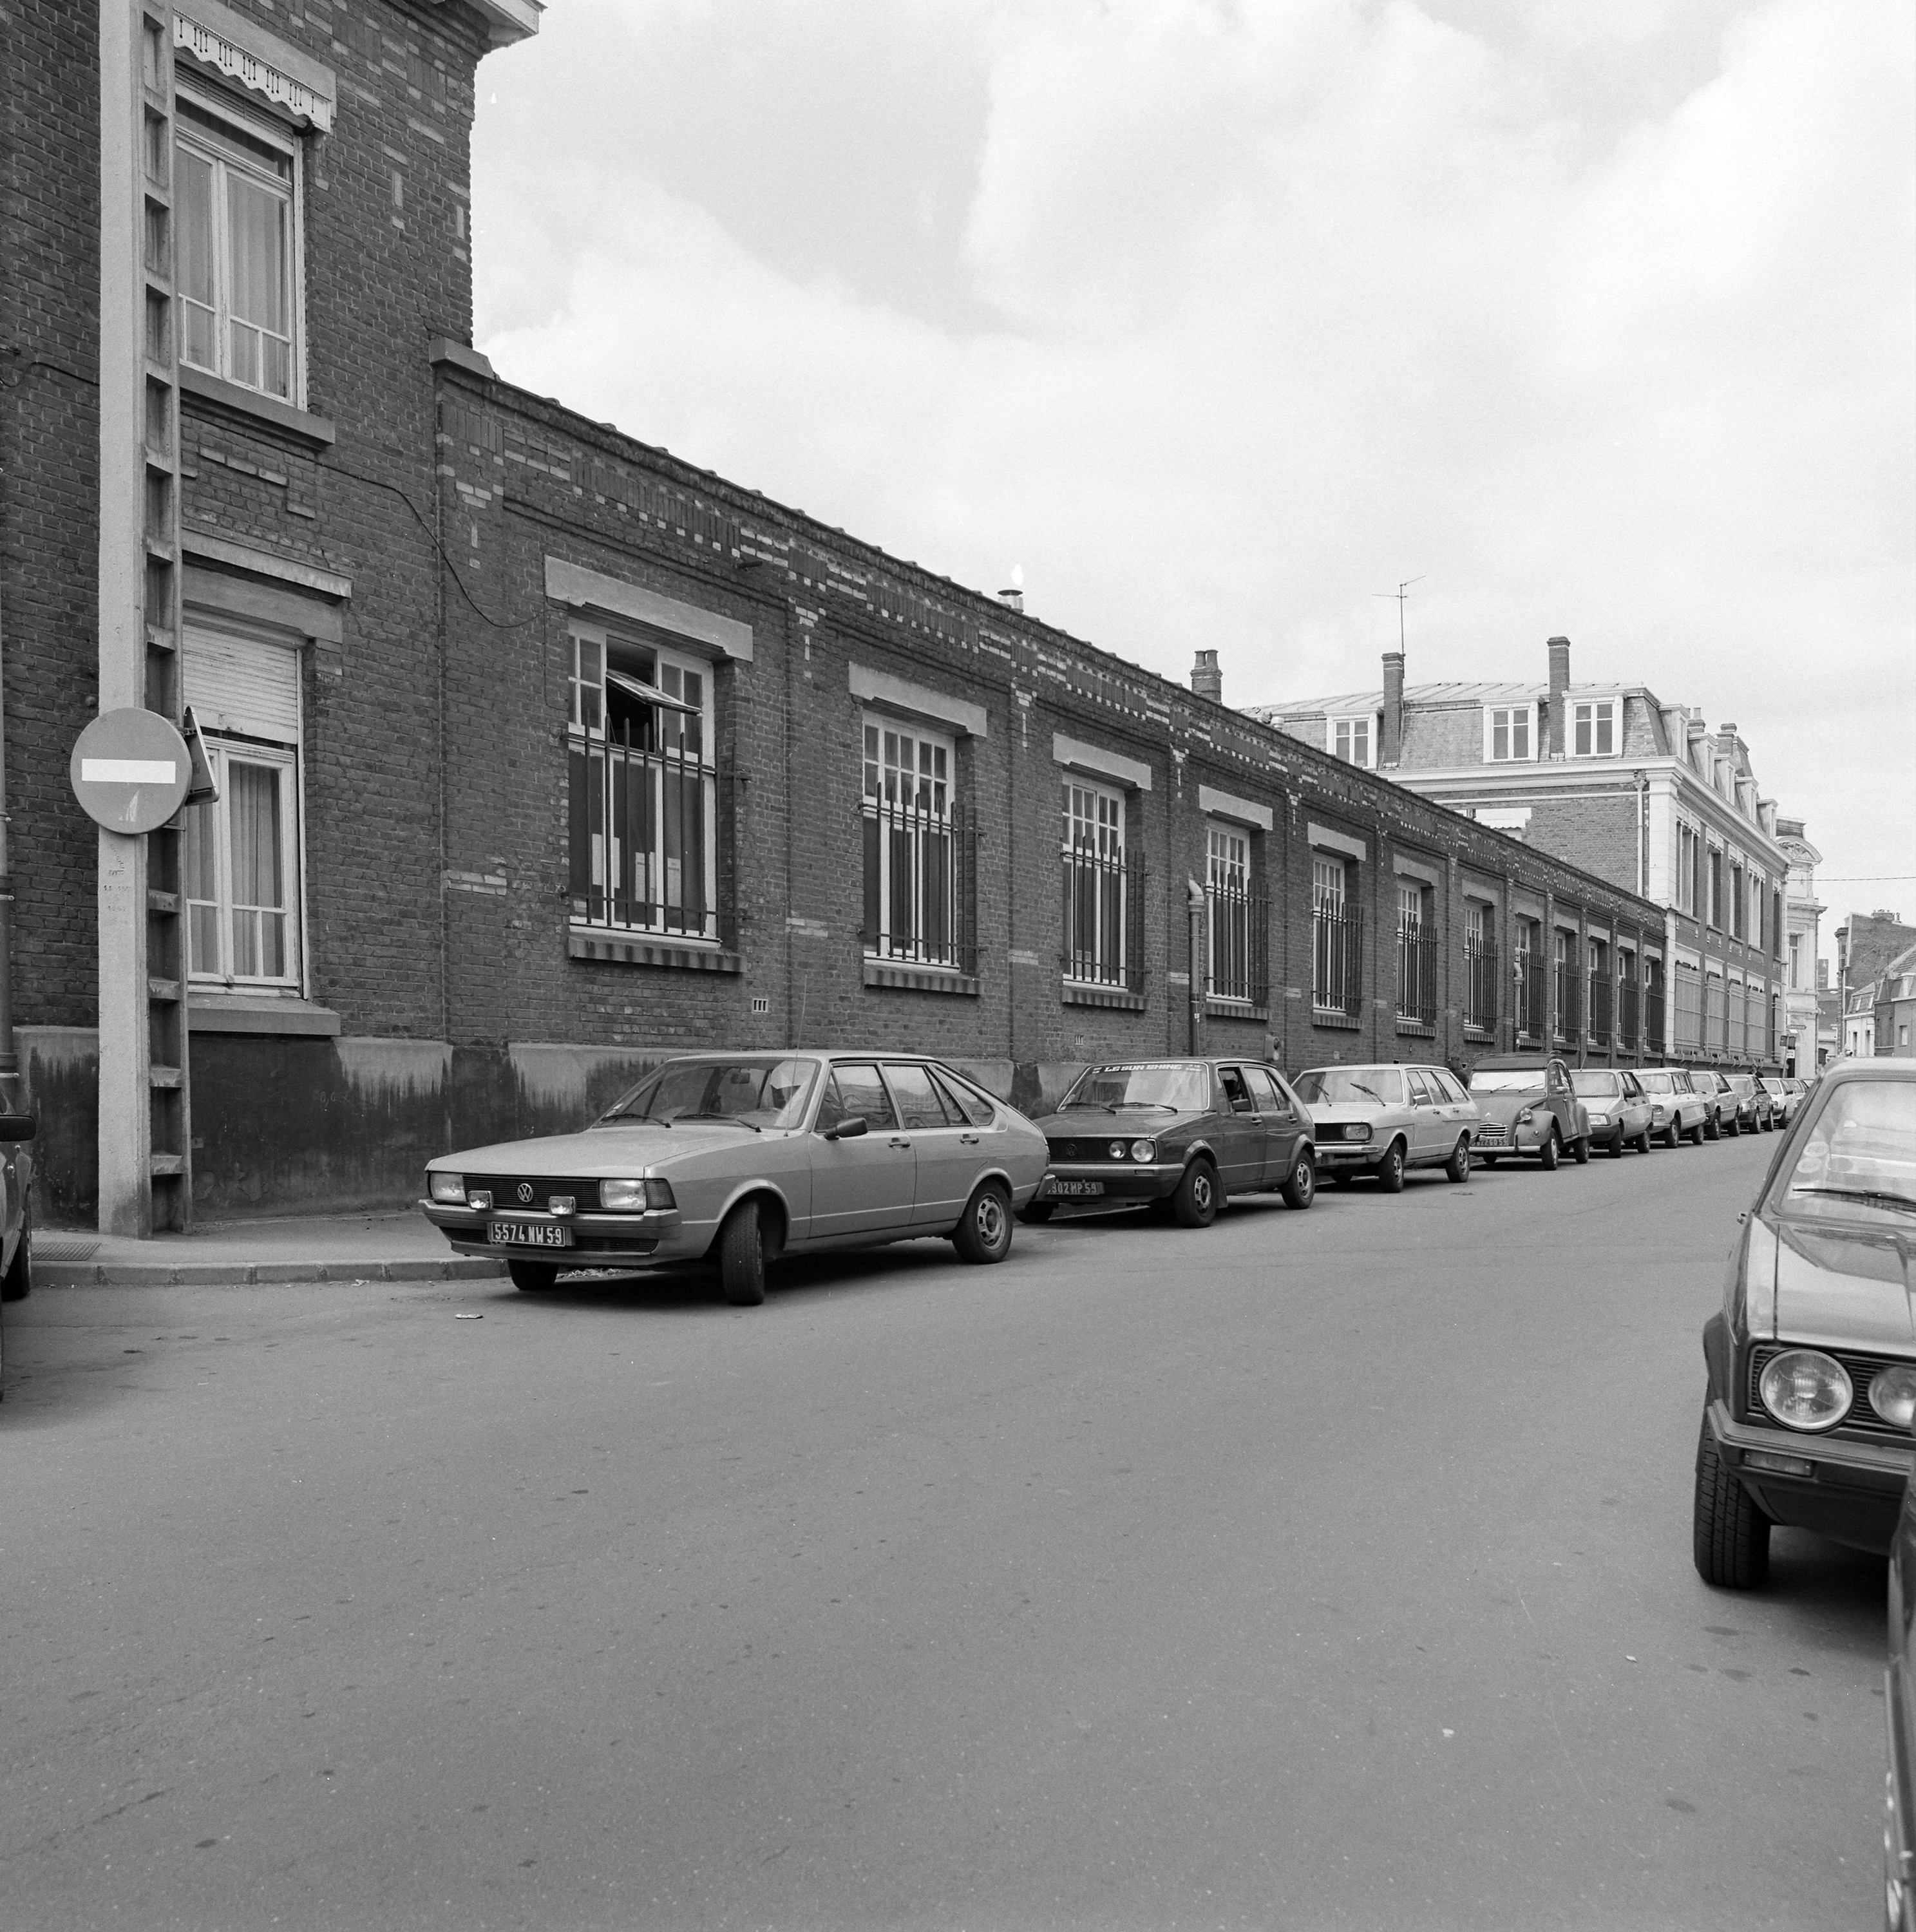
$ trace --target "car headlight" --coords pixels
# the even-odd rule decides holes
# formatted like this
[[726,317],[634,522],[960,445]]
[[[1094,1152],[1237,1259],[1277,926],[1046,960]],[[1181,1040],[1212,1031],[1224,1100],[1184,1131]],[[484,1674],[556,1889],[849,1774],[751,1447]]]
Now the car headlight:
[[1149,1138],[1140,1138],[1132,1142],[1130,1149],[1131,1156],[1135,1162],[1148,1162],[1156,1160],[1156,1151],[1155,1142]]
[[1534,1118],[1534,1110],[1525,1107],[1519,1111],[1515,1118],[1514,1126],[1519,1127],[1528,1126],[1533,1123]]
[[1357,1124],[1345,1126],[1345,1137],[1347,1140],[1367,1143],[1372,1138],[1372,1130],[1368,1124]]
[[436,1204],[463,1206],[466,1205],[466,1190],[463,1176],[457,1173],[432,1171],[427,1175],[429,1196]]
[[1897,1427],[1908,1428],[1916,1418],[1916,1366],[1896,1366],[1879,1371],[1872,1380],[1868,1390],[1870,1406],[1883,1420]]
[[1785,1350],[1766,1364],[1759,1378],[1759,1392],[1765,1407],[1776,1420],[1793,1430],[1813,1432],[1833,1428],[1849,1410],[1854,1393],[1850,1376],[1838,1361],[1820,1351],[1800,1348]]
[[1121,1141],[1114,1141],[1108,1144],[1108,1152],[1109,1157],[1114,1160],[1123,1160],[1126,1156],[1126,1144]]
[[676,1200],[669,1182],[661,1179],[643,1180],[617,1178],[602,1179],[598,1184],[600,1205],[607,1211],[628,1212],[676,1208]]

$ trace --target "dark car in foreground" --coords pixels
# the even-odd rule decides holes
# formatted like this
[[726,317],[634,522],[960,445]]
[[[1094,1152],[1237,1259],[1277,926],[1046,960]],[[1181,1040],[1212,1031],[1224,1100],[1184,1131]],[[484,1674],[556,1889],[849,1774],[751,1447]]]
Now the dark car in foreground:
[[[25,1298],[31,1287],[31,1237],[30,1193],[33,1172],[32,1158],[22,1144],[34,1138],[37,1126],[34,1116],[19,1114],[0,1114],[0,1302],[13,1302]],[[4,1361],[4,1336],[0,1335],[0,1363]]]
[[1889,1547],[1912,1460],[1912,1423],[1916,1414],[1916,1062],[1850,1062],[1825,1077],[1779,1146],[1732,1254],[1723,1306],[1703,1330],[1708,1384],[1695,1468],[1693,1559],[1706,1582],[1752,1588],[1766,1576],[1770,1528],[1778,1523],[1806,1528],[1855,1547],[1880,1552]]
[[1036,1199],[1022,1210],[1026,1220],[1047,1220],[1059,1205],[1073,1202],[1155,1207],[1189,1228],[1208,1226],[1230,1196],[1274,1190],[1294,1208],[1308,1208],[1316,1194],[1315,1153],[1311,1116],[1275,1069],[1251,1060],[1182,1057],[1105,1063],[1085,1067],[1051,1112],[1034,1122],[1048,1142],[1050,1166]]
[[1888,1749],[1885,1781],[1885,1923],[1889,1932],[1916,1932],[1916,1486],[1906,1483],[1891,1553],[1888,1590],[1888,1662],[1885,1691]]

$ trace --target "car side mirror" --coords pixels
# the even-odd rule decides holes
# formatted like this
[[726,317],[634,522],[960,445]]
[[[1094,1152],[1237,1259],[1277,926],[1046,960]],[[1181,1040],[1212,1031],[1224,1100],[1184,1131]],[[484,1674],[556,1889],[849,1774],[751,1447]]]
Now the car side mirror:
[[22,1114],[0,1114],[0,1142],[15,1142],[32,1140],[37,1136],[37,1120],[35,1116]]
[[830,1142],[863,1136],[868,1132],[868,1124],[863,1116],[851,1116],[823,1130],[823,1138]]

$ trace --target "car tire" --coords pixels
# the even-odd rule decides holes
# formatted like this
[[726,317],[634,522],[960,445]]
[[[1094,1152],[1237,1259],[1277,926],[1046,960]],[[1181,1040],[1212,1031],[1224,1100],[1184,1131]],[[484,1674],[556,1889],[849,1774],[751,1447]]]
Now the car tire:
[[1339,1169],[1333,1172],[1329,1178],[1332,1186],[1340,1190],[1348,1189],[1353,1184],[1355,1177],[1348,1169]]
[[1713,1114],[1707,1118],[1702,1129],[1703,1137],[1711,1142],[1716,1142],[1721,1138],[1723,1130],[1720,1121],[1716,1115]]
[[1732,1138],[1740,1138],[1742,1132],[1740,1118],[1734,1116],[1729,1120],[1721,1124],[1721,1130],[1725,1136]]
[[1668,1150],[1675,1150],[1681,1144],[1683,1136],[1679,1123],[1674,1119],[1666,1127],[1662,1137],[1664,1146]]
[[1624,1137],[1620,1128],[1612,1137],[1608,1150],[1612,1157],[1621,1160],[1624,1154],[1626,1145]]
[[31,1292],[32,1284],[31,1259],[31,1228],[30,1218],[23,1218],[13,1261],[0,1278],[0,1302],[10,1303],[24,1300]]
[[552,1289],[556,1283],[559,1270],[553,1264],[514,1259],[508,1260],[507,1270],[514,1288],[522,1292],[536,1292]]
[[1018,1219],[1026,1225],[1041,1226],[1051,1222],[1055,1213],[1057,1203],[1048,1201],[1033,1201],[1017,1211]]
[[1486,1169],[1494,1168],[1497,1164],[1499,1156],[1495,1153],[1483,1153],[1478,1156]]
[[1375,1168],[1375,1177],[1382,1191],[1392,1193],[1402,1192],[1405,1185],[1405,1150],[1402,1142],[1393,1140]]
[[1208,1160],[1201,1156],[1188,1164],[1171,1199],[1171,1212],[1179,1225],[1189,1229],[1210,1226],[1219,1213],[1220,1191],[1216,1169]]
[[1304,1210],[1312,1205],[1316,1193],[1316,1172],[1314,1159],[1308,1150],[1300,1151],[1280,1192],[1288,1208]]
[[1636,1144],[1639,1152],[1647,1156],[1652,1151],[1653,1142],[1650,1130],[1646,1126],[1637,1136]]
[[761,1305],[766,1298],[766,1242],[761,1224],[760,1202],[750,1198],[734,1208],[722,1226],[717,1244],[721,1290],[727,1303],[737,1307]]
[[1591,1156],[1591,1141],[1588,1134],[1579,1137],[1572,1143],[1571,1153],[1578,1165],[1588,1164]]
[[1723,1463],[1706,1417],[1701,1426],[1696,1461],[1693,1514],[1693,1558],[1702,1580],[1713,1587],[1746,1590],[1759,1588],[1768,1576],[1771,1522],[1755,1504],[1739,1480]]
[[1469,1180],[1471,1168],[1471,1160],[1468,1136],[1460,1136],[1445,1166],[1444,1171],[1448,1179],[1454,1184],[1464,1184]]
[[1002,1181],[987,1178],[975,1187],[951,1238],[958,1254],[967,1263],[988,1265],[1003,1261],[1011,1248],[1014,1222],[1009,1196]]
[[1539,1150],[1540,1165],[1544,1171],[1555,1171],[1559,1166],[1561,1156],[1560,1142],[1557,1130],[1554,1125],[1546,1132],[1546,1136]]

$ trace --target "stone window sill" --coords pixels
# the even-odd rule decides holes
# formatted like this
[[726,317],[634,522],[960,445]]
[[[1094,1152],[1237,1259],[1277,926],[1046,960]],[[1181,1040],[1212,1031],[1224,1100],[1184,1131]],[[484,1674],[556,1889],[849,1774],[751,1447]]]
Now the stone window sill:
[[1399,1036],[1408,1036],[1424,1038],[1435,1038],[1436,1034],[1435,1027],[1427,1022],[1399,1016],[1397,1020],[1396,1030]]
[[1269,1022],[1268,1006],[1249,1002],[1207,998],[1204,1006],[1204,1016],[1208,1019],[1239,1020],[1264,1023]]
[[189,1033],[246,1034],[281,1036],[337,1036],[342,1030],[337,1012],[303,999],[194,990],[189,992],[187,1015]]
[[975,998],[979,994],[979,979],[955,969],[923,965],[908,965],[866,956],[862,961],[862,981],[865,986]]
[[1066,980],[1061,981],[1061,998],[1063,1004],[1136,1012],[1146,1011],[1147,1002],[1143,994],[1124,988]]
[[596,929],[589,931],[574,928],[568,932],[568,953],[571,958],[599,962],[731,974],[740,974],[744,969],[742,955],[714,946],[676,942],[652,936],[616,934]]
[[1313,1008],[1311,1021],[1314,1027],[1322,1029],[1349,1030],[1361,1030],[1363,1024],[1362,1017],[1339,1010]]
[[336,427],[331,418],[295,406],[182,364],[178,372],[181,392],[269,426],[316,450],[328,448],[336,442]]

